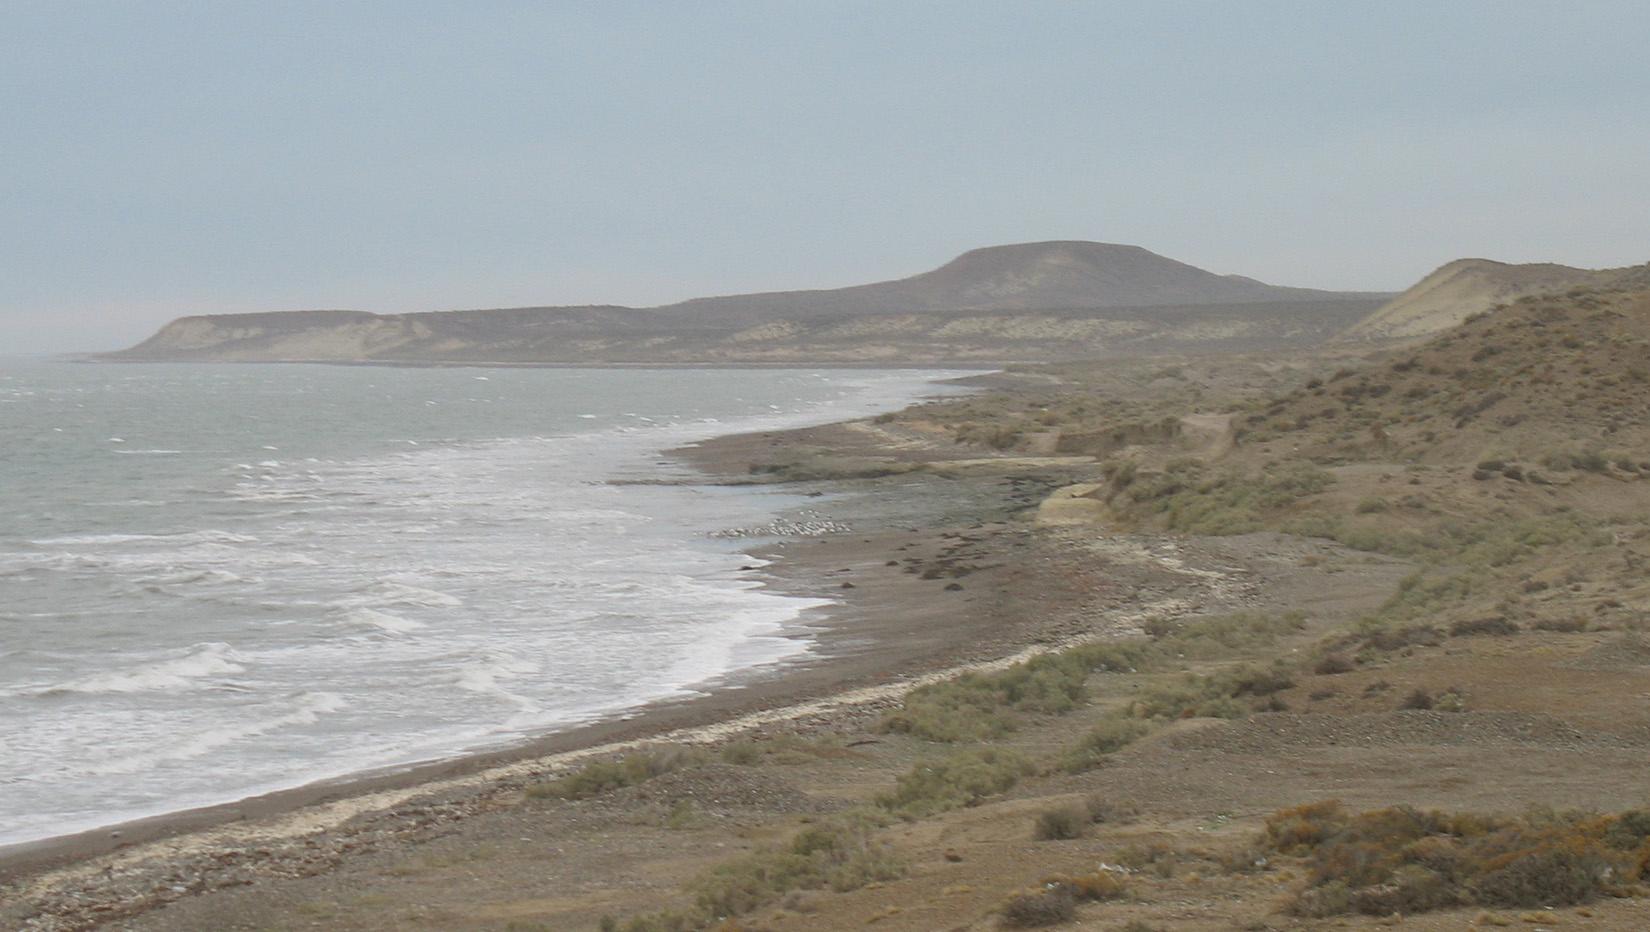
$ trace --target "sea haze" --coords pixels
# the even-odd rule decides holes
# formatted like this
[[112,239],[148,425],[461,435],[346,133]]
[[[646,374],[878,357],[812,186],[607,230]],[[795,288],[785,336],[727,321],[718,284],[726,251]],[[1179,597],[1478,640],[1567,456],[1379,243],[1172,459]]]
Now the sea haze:
[[357,772],[481,749],[696,691],[732,672],[805,655],[810,645],[787,626],[818,601],[779,595],[743,578],[741,548],[807,500],[782,491],[607,481],[682,474],[658,452],[719,434],[820,423],[897,407],[940,389],[934,371],[438,369],[255,365],[100,365],[0,360],[0,844],[37,839]]

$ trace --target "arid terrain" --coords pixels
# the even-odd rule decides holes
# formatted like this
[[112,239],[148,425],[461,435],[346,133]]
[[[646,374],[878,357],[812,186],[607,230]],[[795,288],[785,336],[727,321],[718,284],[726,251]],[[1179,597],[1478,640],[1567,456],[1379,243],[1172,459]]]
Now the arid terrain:
[[1650,423],[1650,293],[1615,278],[1605,287],[1565,285],[1460,314],[1460,324],[1405,342],[1329,344],[1314,352],[1164,352],[1121,360],[1021,366],[977,379],[979,393],[824,429],[726,438],[681,453],[718,482],[795,483],[824,494],[808,518],[832,529],[775,547],[770,585],[843,597],[826,642],[841,675],[773,692],[577,752],[534,756],[365,799],[227,823],[211,832],[9,868],[0,923],[27,929],[774,929],[1186,929],[1650,928]]
[[936,270],[894,281],[832,289],[701,298],[657,308],[538,307],[379,315],[356,311],[324,311],[180,317],[137,347],[99,357],[116,362],[157,360],[539,365],[648,364],[695,365],[991,365],[1175,350],[1304,347],[1322,344],[1375,309],[1387,295],[1272,286],[1243,276],[1219,275],[1132,246],[1060,240],[971,250]]

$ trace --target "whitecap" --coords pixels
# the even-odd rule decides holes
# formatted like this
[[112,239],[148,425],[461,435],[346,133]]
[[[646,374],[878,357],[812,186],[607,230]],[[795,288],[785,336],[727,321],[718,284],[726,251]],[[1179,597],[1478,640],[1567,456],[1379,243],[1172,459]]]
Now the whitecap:
[[461,665],[455,683],[460,689],[493,697],[513,705],[525,712],[539,711],[540,706],[532,699],[510,691],[500,684],[499,679],[512,679],[523,675],[539,672],[539,667],[522,657],[500,650],[489,650],[478,660]]
[[27,686],[6,691],[12,694],[37,695],[133,693],[157,691],[178,692],[200,687],[209,678],[244,672],[243,658],[222,641],[195,645],[184,655],[126,670],[101,673],[59,684]]
[[448,593],[432,589],[384,580],[365,588],[362,596],[350,600],[345,604],[362,605],[412,605],[428,607],[456,607],[463,604],[460,599]]
[[188,760],[201,757],[219,748],[284,728],[313,724],[319,721],[321,715],[340,711],[349,705],[345,698],[337,693],[316,691],[296,695],[297,707],[294,711],[260,721],[203,730],[183,736],[176,742],[145,753],[128,755],[89,765],[81,771],[90,775],[108,775],[144,773],[167,761]]
[[348,622],[371,627],[390,634],[402,635],[427,627],[424,623],[411,619],[366,607],[360,607],[349,610],[344,617]]

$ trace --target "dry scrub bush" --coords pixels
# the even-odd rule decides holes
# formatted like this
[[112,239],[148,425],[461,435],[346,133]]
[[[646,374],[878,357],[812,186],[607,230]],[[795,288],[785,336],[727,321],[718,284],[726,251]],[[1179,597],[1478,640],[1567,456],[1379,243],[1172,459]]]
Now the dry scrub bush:
[[1065,804],[1041,811],[1035,819],[1033,835],[1036,840],[1069,840],[1078,838],[1085,834],[1091,822],[1087,808],[1074,804]]
[[1508,636],[1518,633],[1520,629],[1518,625],[1502,616],[1490,616],[1482,618],[1465,620],[1454,623],[1450,629],[1451,635],[1459,637],[1482,636]]
[[1650,813],[1635,810],[1618,816],[1574,815],[1534,815],[1514,820],[1418,811],[1404,806],[1350,815],[1334,800],[1283,810],[1268,818],[1262,843],[1274,852],[1306,859],[1308,880],[1291,905],[1291,911],[1311,918],[1354,913],[1373,915],[1420,912],[1465,905],[1511,908],[1576,905],[1602,894],[1619,892],[1643,875],[1650,857]]
[[1003,905],[1000,910],[1004,925],[1016,928],[1034,928],[1055,925],[1070,921],[1075,917],[1076,899],[1070,891],[1062,887],[1057,887],[1014,896]]
[[1084,804],[1090,821],[1095,824],[1114,823],[1124,823],[1132,821],[1138,817],[1140,810],[1137,804],[1128,800],[1114,800],[1094,793],[1086,798]]
[[1122,879],[1107,871],[1099,871],[1092,874],[1074,876],[1060,875],[1047,878],[1037,890],[1014,896],[999,909],[1005,925],[1023,928],[1039,927],[1058,924],[1075,918],[1075,909],[1078,903],[1111,900],[1122,896],[1126,891],[1126,884]]

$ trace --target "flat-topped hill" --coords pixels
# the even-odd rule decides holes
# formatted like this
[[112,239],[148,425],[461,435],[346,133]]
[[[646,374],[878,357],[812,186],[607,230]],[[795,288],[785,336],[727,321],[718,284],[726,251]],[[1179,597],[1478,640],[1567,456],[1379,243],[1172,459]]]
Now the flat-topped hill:
[[904,279],[836,289],[779,292],[695,299],[664,309],[712,316],[847,316],[969,310],[1020,310],[1212,305],[1368,298],[1372,295],[1275,286],[1240,276],[1223,276],[1154,253],[1138,246],[1078,241],[1049,241],[982,248],[970,251],[936,269]]
[[930,272],[894,281],[845,288],[703,298],[646,310],[613,306],[542,307],[381,315],[336,311],[191,316],[174,321],[140,345],[102,358],[117,360],[291,361],[417,363],[598,364],[602,363],[779,364],[994,363],[1078,358],[1161,349],[1284,349],[1318,345],[1368,314],[1386,296],[1274,286],[1239,276],[1221,276],[1134,246],[1061,241],[975,249]]

